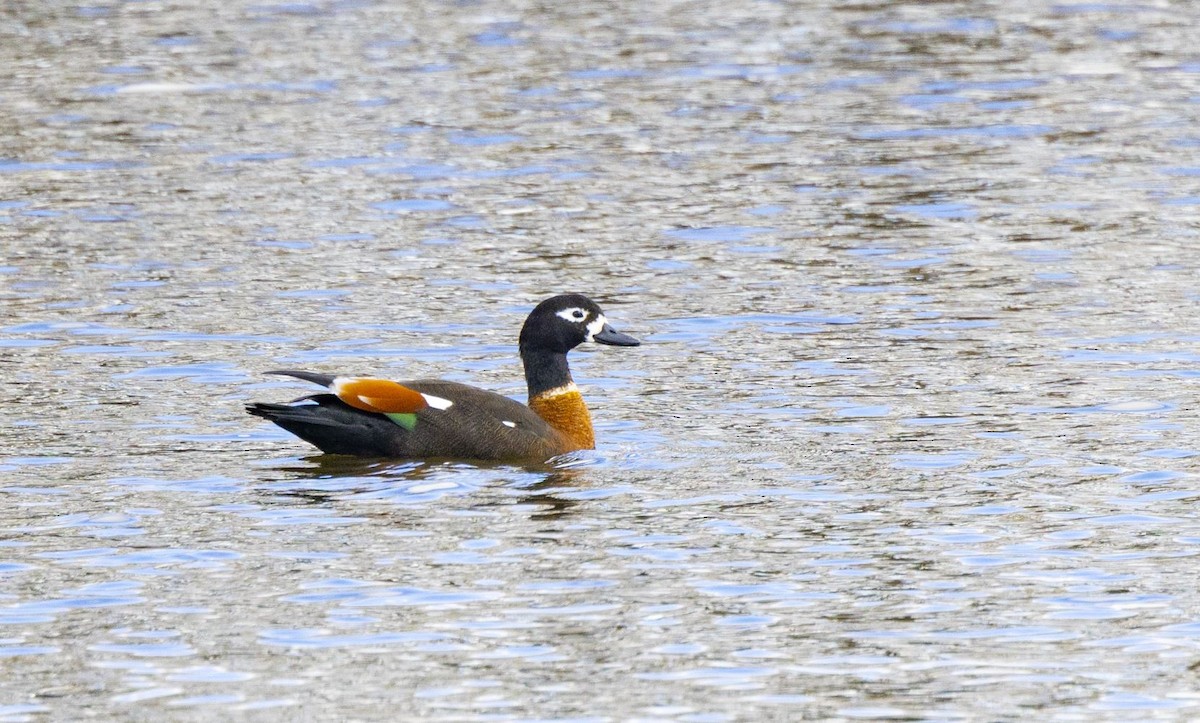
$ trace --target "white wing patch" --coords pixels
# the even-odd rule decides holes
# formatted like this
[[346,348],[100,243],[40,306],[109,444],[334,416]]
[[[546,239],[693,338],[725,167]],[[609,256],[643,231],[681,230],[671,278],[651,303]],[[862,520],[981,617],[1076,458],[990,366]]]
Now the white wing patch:
[[450,400],[430,394],[422,393],[421,394],[429,406],[439,410],[445,410],[453,406],[453,402]]
[[506,420],[502,420],[502,424],[506,426],[511,428],[515,428],[517,426],[515,422],[510,421]]
[[587,329],[586,341],[591,342],[593,339],[594,335],[600,333],[607,323],[605,316],[601,313],[597,318],[587,325],[586,329]]

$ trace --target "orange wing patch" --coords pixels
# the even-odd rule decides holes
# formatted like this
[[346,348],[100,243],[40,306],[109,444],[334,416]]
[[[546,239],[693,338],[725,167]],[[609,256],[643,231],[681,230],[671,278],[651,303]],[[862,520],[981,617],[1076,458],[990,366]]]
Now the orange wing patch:
[[393,381],[370,378],[355,378],[339,377],[334,379],[331,389],[336,396],[348,405],[365,411],[379,413],[415,413],[427,407],[428,403],[420,393]]

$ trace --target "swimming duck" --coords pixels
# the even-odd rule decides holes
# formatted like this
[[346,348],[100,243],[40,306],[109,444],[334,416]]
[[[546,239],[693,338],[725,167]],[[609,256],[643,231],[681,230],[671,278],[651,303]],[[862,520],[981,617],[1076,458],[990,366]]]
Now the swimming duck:
[[528,389],[528,407],[503,395],[456,382],[426,379],[398,382],[374,378],[341,376],[286,370],[266,372],[303,379],[328,388],[330,392],[303,397],[286,404],[250,403],[246,412],[269,420],[327,453],[376,457],[543,461],[566,452],[595,448],[594,434],[589,411],[571,376],[565,355],[579,344],[590,341],[617,346],[638,346],[639,340],[614,330],[597,304],[579,293],[551,297],[537,305],[526,319],[519,335],[519,347]]

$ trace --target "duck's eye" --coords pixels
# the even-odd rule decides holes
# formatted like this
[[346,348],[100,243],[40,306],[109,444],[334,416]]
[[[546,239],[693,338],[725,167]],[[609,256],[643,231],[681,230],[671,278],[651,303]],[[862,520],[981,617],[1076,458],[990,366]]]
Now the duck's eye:
[[587,318],[587,313],[584,309],[576,307],[558,312],[557,315],[567,321],[580,322]]

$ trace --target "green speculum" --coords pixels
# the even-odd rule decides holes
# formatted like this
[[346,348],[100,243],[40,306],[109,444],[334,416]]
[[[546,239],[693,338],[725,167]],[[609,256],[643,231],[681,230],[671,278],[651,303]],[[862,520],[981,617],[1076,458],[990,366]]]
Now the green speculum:
[[384,413],[387,417],[400,426],[410,431],[414,429],[417,423],[417,415],[414,413]]

